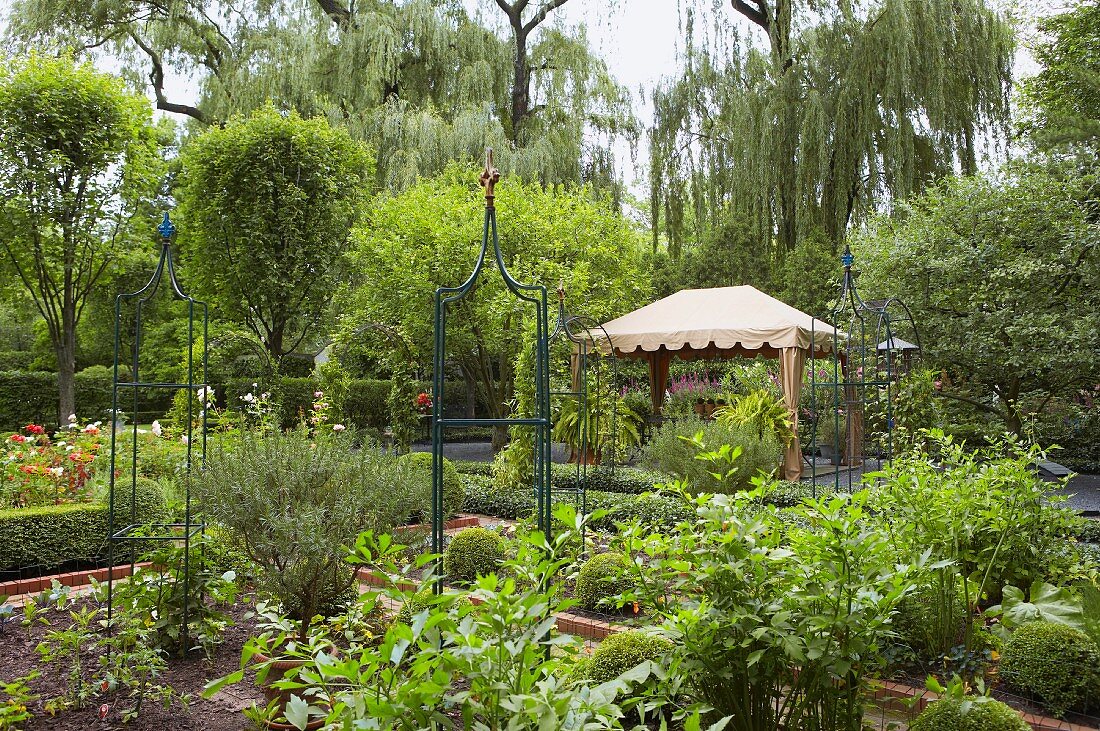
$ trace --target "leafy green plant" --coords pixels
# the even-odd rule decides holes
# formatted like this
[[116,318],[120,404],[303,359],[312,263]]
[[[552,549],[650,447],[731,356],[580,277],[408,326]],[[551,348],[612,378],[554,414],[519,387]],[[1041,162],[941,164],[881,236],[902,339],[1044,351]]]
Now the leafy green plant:
[[1001,632],[1001,637],[1008,640],[1011,630],[1017,629],[1027,623],[1039,621],[1063,625],[1082,631],[1087,627],[1080,598],[1074,595],[1070,589],[1065,587],[1056,587],[1041,581],[1035,581],[1030,588],[1028,598],[1016,587],[1010,585],[1003,588],[1001,604],[990,607],[983,613],[986,618],[999,617],[1000,621],[997,627]]
[[496,571],[505,557],[506,547],[505,539],[498,532],[482,527],[471,527],[461,531],[453,537],[443,556],[443,566],[445,574],[453,581],[469,583],[474,581],[477,577],[487,575]]
[[1061,716],[1066,710],[1083,707],[1100,692],[1100,653],[1095,642],[1082,632],[1066,625],[1037,620],[1019,627],[1005,645],[1000,666],[1000,674],[1013,687],[1034,695],[1056,715]]
[[24,676],[16,678],[9,682],[0,682],[0,691],[3,695],[3,699],[0,703],[0,731],[19,731],[22,723],[31,719],[33,715],[28,708],[28,704],[38,699],[39,696],[31,691],[28,684],[40,675],[39,671],[35,670]]
[[[758,505],[765,488],[762,484],[753,492],[699,496],[695,499],[696,517],[664,533],[650,533],[636,524],[623,530],[618,542],[622,552],[645,557],[633,563],[637,584],[636,594],[662,621],[662,631],[675,642],[679,668],[696,699],[731,717],[726,727],[740,731],[771,731],[777,727],[798,728],[861,729],[863,720],[863,686],[889,630],[889,619],[898,602],[912,587],[913,568],[897,564],[884,535],[868,529],[870,497],[866,491],[805,502],[793,512],[798,521],[783,520],[775,507]],[[725,459],[712,451],[701,456],[723,463]]]
[[[140,640],[143,645],[168,652],[182,653],[199,646],[209,658],[232,618],[221,608],[234,604],[237,592],[234,572],[217,574],[212,569],[205,539],[195,540],[186,554],[182,545],[166,542],[144,555],[141,560],[151,562],[150,568],[139,568],[128,581],[118,584],[114,590],[113,603],[133,621],[146,629]],[[190,574],[189,588],[184,583],[185,560]],[[182,645],[185,628],[189,646]],[[187,617],[186,629],[184,625],[185,613]]]
[[[99,652],[100,674],[100,691],[115,694],[116,702],[111,705],[120,713],[123,722],[127,723],[137,718],[146,702],[151,700],[160,701],[166,709],[177,699],[185,706],[188,698],[180,696],[169,684],[157,682],[168,668],[164,650],[157,646],[158,632],[148,621],[149,617],[140,611],[132,611],[131,607],[119,607],[119,613],[112,618],[111,632],[95,644]],[[118,701],[119,694],[125,694],[125,705]]]
[[[747,488],[760,472],[771,474],[779,464],[782,448],[780,442],[772,434],[766,433],[760,439],[751,428],[714,421],[707,422],[697,418],[688,418],[661,426],[641,451],[641,461],[644,466],[682,480],[695,492],[729,492]],[[721,445],[728,445],[739,450],[734,475],[728,476],[728,470],[724,470],[721,479],[714,477],[713,465],[696,457],[709,449],[717,449]],[[696,435],[701,433],[701,438],[696,441]]]
[[[641,443],[639,428],[642,420],[621,401],[610,394],[590,393],[586,399],[586,413],[581,415],[578,398],[564,398],[555,416],[552,436],[555,441],[564,443],[570,449],[570,462],[583,461],[590,464],[600,464],[607,456],[616,460]],[[613,448],[618,454],[609,454]],[[588,454],[581,454],[587,448]]]
[[300,624],[301,638],[304,642],[315,614],[353,584],[355,574],[344,563],[344,550],[364,528],[388,529],[401,524],[419,505],[413,491],[393,489],[395,485],[414,485],[419,471],[368,445],[354,450],[349,441],[336,435],[313,438],[301,429],[289,432],[241,433],[240,440],[210,453],[206,472],[195,490],[207,517],[233,533],[257,567],[259,589],[277,598]]
[[929,684],[929,689],[941,694],[941,698],[928,706],[909,726],[911,731],[1027,731],[1031,728],[1015,710],[1003,703],[983,694],[970,695],[966,686],[956,676],[946,688],[934,681]]
[[68,667],[64,677],[65,689],[61,695],[46,702],[46,711],[52,713],[65,709],[80,709],[96,694],[96,688],[85,679],[82,656],[95,641],[96,636],[91,624],[98,618],[100,610],[92,608],[86,608],[79,611],[71,611],[70,616],[73,621],[67,628],[48,631],[36,649],[43,661],[67,663]]
[[587,609],[608,611],[615,607],[615,599],[633,587],[633,577],[629,560],[623,553],[613,552],[597,554],[583,564],[577,576],[575,590],[579,603]]
[[722,422],[750,428],[762,441],[765,435],[770,433],[782,444],[786,444],[794,438],[793,423],[789,412],[781,397],[770,390],[758,389],[736,397],[730,405],[718,409],[715,413],[715,419]]

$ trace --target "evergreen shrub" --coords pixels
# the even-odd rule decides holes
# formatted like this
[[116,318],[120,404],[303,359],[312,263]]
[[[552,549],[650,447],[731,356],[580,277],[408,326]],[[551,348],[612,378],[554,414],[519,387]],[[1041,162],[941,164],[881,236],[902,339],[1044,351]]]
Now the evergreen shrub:
[[467,583],[473,582],[477,577],[494,573],[505,558],[506,548],[505,539],[498,533],[485,527],[471,527],[461,531],[453,537],[444,554],[443,561],[444,572],[448,578],[456,582]]

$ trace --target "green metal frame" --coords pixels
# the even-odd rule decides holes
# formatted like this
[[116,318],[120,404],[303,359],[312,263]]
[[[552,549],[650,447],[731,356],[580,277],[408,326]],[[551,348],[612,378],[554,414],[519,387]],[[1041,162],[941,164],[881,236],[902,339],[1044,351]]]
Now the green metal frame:
[[[189,597],[191,589],[190,549],[193,538],[203,532],[203,521],[194,522],[196,508],[191,499],[192,466],[197,458],[199,464],[204,466],[206,453],[206,408],[200,407],[201,437],[196,444],[194,436],[194,399],[188,399],[185,469],[183,476],[185,507],[183,523],[154,523],[149,534],[140,529],[147,528],[137,522],[135,497],[138,472],[138,429],[139,397],[143,390],[163,389],[207,393],[208,339],[208,306],[184,293],[177,279],[171,248],[175,228],[167,212],[157,229],[162,240],[159,261],[148,283],[138,291],[117,295],[115,305],[112,416],[117,420],[123,395],[132,403],[132,447],[129,462],[130,516],[119,516],[116,507],[116,492],[127,487],[119,484],[117,429],[112,423],[109,494],[107,604],[108,628],[113,615],[115,553],[120,544],[128,548],[131,572],[135,561],[135,541],[175,541],[184,543],[183,579],[185,596]],[[188,316],[188,351],[186,380],[181,382],[157,382],[141,381],[140,356],[143,332],[143,308],[157,293],[166,272],[174,301],[186,301]],[[133,302],[134,339],[132,347],[130,381],[119,380],[123,304]],[[181,644],[185,652],[188,645],[189,599],[183,605]],[[202,339],[201,365],[195,363],[196,321],[201,317]],[[201,379],[196,379],[196,367],[201,368]]]
[[[854,256],[847,245],[841,257],[843,272],[839,295],[830,318],[833,325],[831,352],[827,359],[825,378],[818,378],[819,361],[814,350],[809,361],[811,393],[810,408],[815,417],[810,430],[811,456],[817,447],[817,429],[823,418],[832,419],[834,429],[833,452],[841,460],[832,471],[834,489],[857,489],[862,479],[861,472],[869,457],[877,462],[876,468],[893,458],[893,397],[898,379],[911,368],[911,356],[907,355],[903,364],[899,364],[896,348],[879,348],[880,344],[895,344],[905,334],[920,353],[920,335],[913,318],[905,303],[896,298],[866,301],[859,294],[856,283],[858,272],[853,272]],[[883,415],[883,432],[870,432],[863,420],[868,406],[875,406]],[[812,455],[809,460],[815,495],[819,477],[817,459]],[[830,396],[824,403],[818,403],[817,392],[822,387]],[[854,429],[861,435],[860,444],[848,444]],[[812,327],[811,342],[817,343]],[[860,420],[853,430],[855,418]]]
[[[595,364],[596,415],[602,414],[604,403],[603,390],[604,382],[601,366],[605,358],[610,360],[612,372],[610,382],[613,386],[618,380],[617,362],[613,349],[606,356],[596,344],[598,340],[611,343],[609,335],[600,323],[586,316],[565,313],[565,290],[559,285],[557,323],[549,336],[550,348],[556,341],[566,343],[570,347],[568,375],[569,388],[564,390],[551,390],[550,396],[576,399],[579,415],[586,415],[579,420],[580,427],[579,442],[580,454],[575,466],[574,488],[551,488],[551,496],[555,494],[570,497],[580,514],[587,514],[587,490],[590,474],[589,465],[586,458],[590,450],[598,449],[602,441],[599,430],[600,418],[595,419],[595,430],[590,430],[587,416],[589,403],[588,374],[590,364]],[[612,443],[609,470],[614,471],[617,452],[618,419],[617,396],[613,391],[610,399]],[[577,356],[577,380],[574,381],[571,359],[574,351]],[[582,526],[581,535],[582,555],[585,547],[585,531]],[[604,467],[602,458],[600,464],[591,466],[595,471]]]
[[[475,267],[465,282],[457,287],[440,287],[435,293],[432,448],[432,473],[433,477],[432,504],[432,551],[436,554],[442,553],[444,538],[443,502],[443,448],[447,429],[493,426],[530,426],[535,430],[534,489],[536,499],[538,528],[550,539],[552,527],[550,485],[550,412],[548,304],[546,286],[523,284],[514,279],[508,271],[500,247],[494,201],[494,187],[500,178],[500,172],[493,167],[492,152],[489,148],[485,169],[479,179],[485,190],[485,210],[482,242]],[[495,262],[508,289],[519,299],[535,305],[536,313],[535,403],[533,416],[517,418],[445,418],[444,372],[446,356],[448,306],[460,302],[470,293],[485,265],[490,241]],[[437,592],[442,591],[442,578],[434,585]]]

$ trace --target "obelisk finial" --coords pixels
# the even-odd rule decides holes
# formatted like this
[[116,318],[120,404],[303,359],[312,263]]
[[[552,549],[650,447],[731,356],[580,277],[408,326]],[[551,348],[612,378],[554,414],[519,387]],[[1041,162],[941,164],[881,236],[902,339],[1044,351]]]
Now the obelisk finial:
[[484,170],[479,178],[479,182],[485,189],[486,208],[490,209],[494,208],[494,188],[496,183],[500,180],[501,174],[493,165],[493,152],[492,148],[487,148],[486,159],[486,165]]

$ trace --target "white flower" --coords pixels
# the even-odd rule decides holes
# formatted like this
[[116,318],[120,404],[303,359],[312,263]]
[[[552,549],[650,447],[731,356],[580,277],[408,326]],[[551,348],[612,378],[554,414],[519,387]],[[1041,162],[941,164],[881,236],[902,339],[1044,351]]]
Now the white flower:
[[54,468],[49,468],[49,472],[56,477],[61,477],[64,473],[64,468],[60,467],[52,467]]
[[256,400],[252,393],[248,393],[240,397],[241,400],[247,403],[252,403]]
[[264,400],[268,400],[270,398],[270,394],[269,392],[265,392],[261,394],[260,398]]
[[255,382],[252,383],[253,388],[258,388],[258,384]]
[[65,441],[60,441],[56,443],[57,448],[58,447],[64,446],[68,443]]
[[319,390],[314,392],[314,398],[318,399],[322,397],[324,392]]
[[90,425],[93,427],[98,428],[102,425],[102,421],[100,420],[101,421],[97,421]]
[[73,424],[77,422],[77,417],[75,413],[69,415],[68,420],[70,424]]
[[343,425],[338,423],[333,425],[333,431],[338,433],[343,431],[347,428]]
[[153,420],[151,427],[152,433],[157,437],[161,437],[163,433],[162,427],[159,422],[159,420]]
[[67,445],[65,448],[66,452],[72,451],[74,449],[73,445]]
[[181,438],[181,442],[186,445],[189,441],[187,435],[182,435]]

